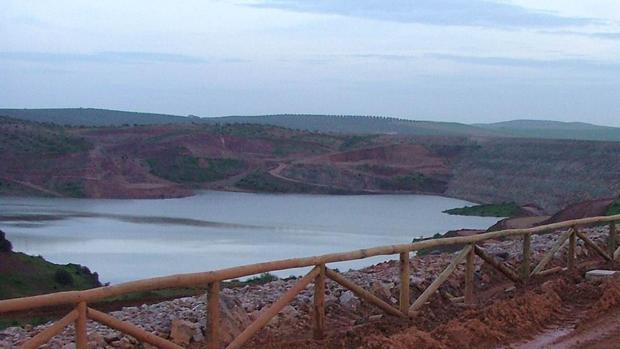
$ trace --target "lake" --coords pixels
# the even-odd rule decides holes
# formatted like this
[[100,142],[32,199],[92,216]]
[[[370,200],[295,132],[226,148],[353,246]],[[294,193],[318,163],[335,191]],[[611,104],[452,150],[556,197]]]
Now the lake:
[[[277,259],[308,256],[399,243],[408,243],[414,238],[461,228],[487,228],[496,222],[496,218],[453,216],[441,213],[446,209],[472,204],[466,201],[435,196],[415,195],[365,195],[359,196],[258,194],[208,191],[192,197],[176,199],[142,200],[32,198],[0,197],[0,226],[14,246],[14,250],[33,255],[40,255],[52,262],[82,264],[99,273],[101,281],[114,283],[170,274],[203,271]],[[342,270],[364,267],[389,258],[376,257],[358,261],[336,263],[331,266]],[[282,276],[299,274],[302,270],[286,270],[275,274]]]

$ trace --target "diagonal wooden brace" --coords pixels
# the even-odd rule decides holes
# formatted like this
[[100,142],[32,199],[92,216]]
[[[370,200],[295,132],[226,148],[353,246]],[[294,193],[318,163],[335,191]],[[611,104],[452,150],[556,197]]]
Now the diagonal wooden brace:
[[464,261],[467,256],[473,248],[472,245],[468,245],[461,250],[461,251],[442,272],[426,289],[415,301],[409,309],[409,314],[413,315],[417,309],[421,307],[431,296],[449,277],[454,271],[459,264]]
[[567,243],[568,239],[573,232],[573,227],[562,234],[554,246],[547,252],[536,266],[532,272],[532,274],[537,274],[544,270],[543,269],[552,259],[555,254],[563,247],[565,243]]

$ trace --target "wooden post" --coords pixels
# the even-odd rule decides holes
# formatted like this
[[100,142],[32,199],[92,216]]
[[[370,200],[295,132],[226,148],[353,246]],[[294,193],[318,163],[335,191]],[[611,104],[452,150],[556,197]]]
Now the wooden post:
[[523,250],[521,270],[521,278],[524,283],[529,280],[530,274],[530,270],[531,248],[531,234],[528,233],[523,236]]
[[208,284],[207,297],[207,327],[208,345],[208,349],[220,349],[220,336],[219,332],[220,316],[220,281],[215,281]]
[[465,280],[464,303],[467,304],[474,304],[474,289],[475,285],[474,281],[475,265],[475,247],[474,249],[475,244],[471,244],[472,247],[467,255],[466,260]]
[[615,222],[611,222],[609,225],[608,249],[609,256],[613,259],[612,260],[613,263],[614,253],[617,247],[617,237],[616,226]]
[[410,303],[410,273],[409,256],[409,252],[400,253],[400,288],[399,301],[400,311],[407,316]]
[[568,253],[567,258],[567,267],[569,271],[573,271],[575,266],[575,261],[576,239],[576,234],[574,228],[569,237]]
[[314,339],[324,339],[325,321],[325,288],[326,278],[325,274],[326,268],[324,264],[317,266],[320,268],[319,273],[316,278],[314,284],[315,284],[314,293],[314,326],[313,335]]
[[86,302],[80,302],[77,306],[78,317],[75,322],[75,327],[76,349],[88,349],[87,320],[87,307]]

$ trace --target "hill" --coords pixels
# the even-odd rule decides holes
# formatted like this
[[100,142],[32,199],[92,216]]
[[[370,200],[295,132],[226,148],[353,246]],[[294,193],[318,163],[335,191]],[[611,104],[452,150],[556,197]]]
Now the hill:
[[51,263],[40,257],[36,257],[12,251],[10,242],[6,240],[4,232],[0,231],[0,299],[20,297],[68,290],[83,289],[101,286],[96,273],[91,273],[87,268],[74,264],[60,265]]
[[618,196],[620,185],[617,180],[620,169],[620,142],[605,142],[452,136],[358,135],[311,132],[258,124],[177,124],[107,127],[68,127],[0,117],[0,195],[39,195],[63,197],[122,198],[154,198],[187,196],[197,189],[294,193],[409,193],[442,195],[484,203],[514,202],[519,205],[533,203],[549,211],[555,211],[571,203],[591,199]]
[[88,108],[62,108],[58,109],[0,109],[0,116],[3,116],[25,120],[44,123],[53,123],[61,125],[76,126],[115,126],[139,124],[139,125],[154,124],[183,123],[189,123],[198,117],[187,117],[171,115],[100,109]]
[[248,116],[231,116],[208,118],[203,118],[202,122],[213,123],[246,123],[271,125],[294,129],[321,132],[357,134],[384,134],[430,136],[491,136],[498,135],[494,132],[482,129],[477,127],[459,123],[408,120],[390,117],[372,116],[334,115],[288,114],[280,115]]
[[486,124],[467,124],[452,122],[421,121],[379,116],[288,114],[275,115],[204,117],[132,112],[89,108],[67,108],[65,109],[0,109],[0,116],[45,123],[51,123],[69,126],[85,126],[90,127],[136,125],[181,124],[202,123],[211,125],[222,124],[251,124],[268,125],[314,132],[349,134],[373,134],[390,135],[468,137],[562,139],[604,141],[620,141],[620,128],[601,126],[584,123],[573,123],[533,120],[518,120]]
[[215,124],[254,124],[269,125],[301,130],[338,133],[373,134],[435,135],[461,135],[466,136],[483,135],[492,136],[494,132],[463,124],[443,122],[417,121],[386,117],[366,116],[312,115],[296,115],[292,114],[253,116],[198,117],[194,116],[187,117],[171,115],[133,112],[87,108],[67,108],[65,109],[0,109],[0,116],[45,123],[51,123],[70,126],[113,126],[136,125],[173,124],[198,123]]
[[565,122],[538,120],[515,120],[488,124],[475,124],[476,127],[498,132],[507,136],[518,137],[553,139],[597,140],[602,141],[620,141],[620,128],[594,125],[580,122]]

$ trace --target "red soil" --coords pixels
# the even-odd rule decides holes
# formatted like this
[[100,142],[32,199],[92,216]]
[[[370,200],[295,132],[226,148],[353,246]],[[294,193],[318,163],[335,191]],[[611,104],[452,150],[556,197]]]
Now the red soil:
[[519,343],[518,348],[526,349],[537,348],[618,348],[620,340],[620,277],[601,284],[586,282],[580,276],[567,274],[545,282],[541,281],[511,293],[504,292],[505,286],[492,288],[479,294],[481,305],[477,308],[464,308],[455,306],[439,297],[433,297],[431,303],[409,322],[385,317],[375,320],[369,319],[362,324],[347,324],[346,317],[328,313],[329,334],[324,341],[311,340],[310,318],[305,324],[296,324],[294,328],[263,331],[249,347],[258,348],[342,349],[350,348],[377,349],[381,348],[394,349],[420,348],[427,349],[486,348],[506,348]]

